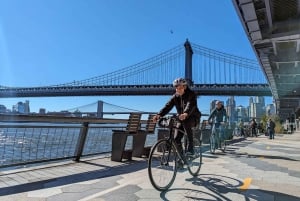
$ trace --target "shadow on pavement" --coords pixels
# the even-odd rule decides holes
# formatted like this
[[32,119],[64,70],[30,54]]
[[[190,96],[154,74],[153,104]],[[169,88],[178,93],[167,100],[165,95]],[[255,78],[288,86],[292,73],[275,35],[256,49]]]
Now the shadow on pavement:
[[259,155],[245,153],[238,153],[234,151],[230,152],[227,153],[231,154],[233,157],[238,158],[244,157],[247,158],[257,158],[274,159],[286,160],[291,161],[300,161],[298,160],[287,157],[280,156],[268,155],[261,154]]
[[277,191],[271,191],[255,189],[251,189],[243,190],[240,188],[243,184],[243,182],[234,178],[226,176],[221,175],[209,174],[200,174],[199,176],[187,179],[185,180],[192,182],[193,185],[205,188],[210,191],[202,190],[198,190],[186,188],[177,188],[166,190],[168,191],[161,192],[160,196],[163,200],[168,201],[168,193],[179,191],[183,192],[185,198],[189,200],[205,200],[210,201],[214,200],[219,201],[223,200],[227,201],[231,201],[233,197],[238,198],[234,194],[239,195],[243,197],[242,199],[246,201],[254,200],[261,201],[259,200],[271,201],[275,200],[290,201],[300,201],[300,198],[295,196],[276,192]]
[[171,189],[167,191],[161,193],[161,198],[164,200],[168,200],[167,197],[168,193],[172,192],[173,191],[183,191],[184,193],[185,198],[193,200],[206,200],[213,201],[211,200],[222,201],[231,201],[232,199],[226,197],[225,194],[229,193],[230,192],[236,193],[240,193],[240,190],[238,189],[242,184],[242,182],[233,178],[225,176],[219,175],[205,174],[201,174],[197,177],[193,177],[185,180],[192,182],[193,185],[197,186],[201,186],[205,188],[210,192],[212,193],[209,193],[205,190],[206,191],[202,190],[188,189],[180,188]]
[[[170,193],[174,191],[181,191],[186,192],[185,198],[189,200],[199,200],[216,201],[221,201],[224,199],[221,199],[217,196],[211,193],[206,192],[199,190],[192,189],[186,188],[175,188],[167,191],[165,191],[160,194],[160,198],[164,201],[174,201],[167,198],[168,193]],[[201,197],[205,197],[205,199],[201,199]],[[228,201],[230,200],[228,199],[227,199]]]
[[[101,169],[92,171],[87,170],[86,172],[50,179],[23,184],[0,188],[0,196],[8,195],[13,194],[42,189],[47,188],[55,187],[80,182],[96,179],[114,176],[134,172],[143,169],[147,167],[146,161],[135,161],[123,162],[119,164],[121,165],[110,167],[106,167],[100,164],[86,161],[82,161],[81,163],[86,163],[91,164],[96,166],[105,167]],[[47,168],[36,169],[36,170],[43,171],[47,169]],[[22,172],[29,172],[28,170]],[[49,167],[52,168],[54,167]]]

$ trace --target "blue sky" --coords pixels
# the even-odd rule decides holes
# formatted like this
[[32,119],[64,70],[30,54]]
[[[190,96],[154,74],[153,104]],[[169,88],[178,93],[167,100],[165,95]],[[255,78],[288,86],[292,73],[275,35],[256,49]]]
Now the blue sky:
[[[190,0],[186,1],[180,0],[87,0],[83,1],[75,0],[0,0],[0,85],[14,87],[18,86],[25,87],[55,85],[88,78],[108,73],[137,63],[184,43],[187,38],[193,43],[213,49],[235,55],[252,59],[256,58],[236,13],[231,0]],[[73,108],[100,100],[125,107],[146,111],[158,111],[169,98],[169,96],[119,97],[94,97],[64,97],[42,98],[1,98],[0,103],[10,108],[19,101],[29,100],[31,111],[38,112],[39,108],[45,108],[49,111],[58,111]],[[215,99],[227,100],[227,97],[199,97],[199,109],[207,113],[210,100]],[[236,97],[238,105],[248,105],[248,97]],[[267,103],[272,102],[270,97],[266,99]]]

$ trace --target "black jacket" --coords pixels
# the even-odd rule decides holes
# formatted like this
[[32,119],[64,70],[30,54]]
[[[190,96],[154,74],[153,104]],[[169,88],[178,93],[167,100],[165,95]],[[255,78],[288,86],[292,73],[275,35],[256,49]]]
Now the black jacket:
[[175,105],[178,114],[188,113],[187,119],[192,118],[198,118],[200,121],[201,113],[198,108],[197,103],[197,98],[195,93],[187,87],[183,95],[182,96],[178,95],[175,93],[161,110],[158,114],[161,116],[163,116],[170,112]]

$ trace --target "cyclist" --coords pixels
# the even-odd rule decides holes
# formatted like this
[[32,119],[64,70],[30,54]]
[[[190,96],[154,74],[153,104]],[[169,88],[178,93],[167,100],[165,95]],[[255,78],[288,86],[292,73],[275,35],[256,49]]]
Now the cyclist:
[[[183,78],[178,78],[173,81],[173,87],[175,87],[176,91],[170,99],[160,111],[160,112],[153,117],[153,121],[155,122],[161,117],[165,115],[171,111],[175,105],[177,112],[178,116],[181,121],[177,127],[182,130],[186,130],[188,141],[187,150],[190,154],[194,154],[193,145],[193,133],[192,128],[197,126],[200,123],[201,113],[198,108],[197,103],[197,99],[196,95],[188,86],[187,81]],[[175,141],[178,146],[179,150],[182,154],[182,145],[181,141],[184,134],[180,132],[175,132]]]
[[220,129],[220,133],[218,137],[221,139],[224,139],[224,129],[222,125],[221,124],[223,121],[224,125],[227,121],[227,114],[226,110],[223,105],[221,101],[216,101],[216,106],[214,110],[211,113],[208,119],[208,122],[211,122],[212,118],[214,120],[213,123],[214,121],[213,129],[213,133],[215,133],[215,131],[218,127]]

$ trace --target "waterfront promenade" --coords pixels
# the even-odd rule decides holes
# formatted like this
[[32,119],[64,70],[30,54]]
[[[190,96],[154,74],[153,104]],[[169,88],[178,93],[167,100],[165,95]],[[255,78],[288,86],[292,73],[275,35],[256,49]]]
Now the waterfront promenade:
[[150,184],[147,172],[147,160],[143,158],[135,158],[130,162],[112,162],[108,156],[87,159],[79,163],[70,161],[13,170],[0,170],[0,200],[11,201],[74,201],[133,201],[137,200],[144,201],[151,201],[168,200],[173,201],[208,200],[225,200],[292,201],[300,200],[300,131],[293,134],[276,135],[274,140],[270,140],[265,136],[259,136],[258,138],[236,139],[229,145],[225,154],[218,150],[214,156],[208,152],[208,146],[203,147],[205,151],[200,175],[195,178],[189,175],[188,170],[179,172],[172,187],[167,192],[157,192]]

